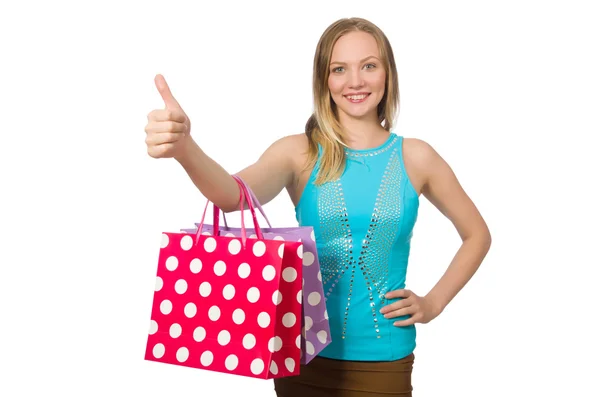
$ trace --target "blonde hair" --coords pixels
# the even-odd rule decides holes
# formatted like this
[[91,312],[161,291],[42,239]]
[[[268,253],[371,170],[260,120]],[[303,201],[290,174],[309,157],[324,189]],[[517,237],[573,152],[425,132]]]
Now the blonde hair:
[[384,96],[378,106],[378,119],[386,130],[390,130],[399,105],[399,93],[397,71],[391,46],[385,34],[375,25],[369,21],[361,18],[343,18],[330,25],[321,36],[316,48],[313,67],[313,90],[314,112],[308,120],[305,127],[305,133],[308,138],[309,146],[307,164],[307,169],[314,167],[318,158],[318,144],[322,146],[322,155],[315,184],[320,184],[337,179],[342,175],[345,165],[345,156],[342,127],[337,117],[336,105],[330,95],[328,84],[330,65],[333,48],[338,39],[349,32],[360,31],[371,34],[377,42],[382,62],[386,72],[386,88]]

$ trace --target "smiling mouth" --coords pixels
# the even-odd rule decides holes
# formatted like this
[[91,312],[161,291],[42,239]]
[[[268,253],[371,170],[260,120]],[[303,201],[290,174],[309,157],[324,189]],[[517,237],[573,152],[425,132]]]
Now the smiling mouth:
[[363,102],[367,99],[370,94],[371,93],[367,94],[360,94],[344,95],[344,97],[352,103],[359,103]]

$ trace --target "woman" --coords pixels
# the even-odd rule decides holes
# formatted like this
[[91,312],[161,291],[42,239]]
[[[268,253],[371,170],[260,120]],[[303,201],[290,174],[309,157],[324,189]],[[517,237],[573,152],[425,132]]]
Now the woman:
[[[307,122],[305,133],[285,137],[272,144],[255,163],[237,174],[250,185],[262,204],[269,202],[285,188],[295,206],[299,224],[314,226],[333,341],[319,356],[302,368],[299,376],[274,380],[277,396],[410,396],[412,392],[411,377],[416,341],[415,323],[427,323],[437,317],[472,276],[489,250],[491,238],[486,224],[448,165],[432,147],[422,140],[397,136],[391,129],[399,101],[397,73],[392,48],[382,31],[365,19],[353,18],[336,21],[323,33],[316,50],[313,73],[314,113]],[[226,212],[238,209],[239,186],[229,173],[202,151],[192,138],[190,121],[171,93],[163,77],[158,75],[155,82],[167,107],[149,113],[146,140],[149,155],[155,158],[175,157],[204,196]],[[463,242],[444,275],[427,295],[419,296],[404,287],[413,227],[415,223],[421,194],[434,204],[455,226]]]

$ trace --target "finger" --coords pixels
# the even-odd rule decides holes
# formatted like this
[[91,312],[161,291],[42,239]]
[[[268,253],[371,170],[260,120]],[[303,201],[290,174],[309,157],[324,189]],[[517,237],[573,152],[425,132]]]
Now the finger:
[[403,327],[412,325],[416,323],[416,320],[415,315],[414,315],[409,318],[408,319],[394,322],[393,325],[399,327]]
[[389,299],[394,298],[407,298],[409,297],[413,294],[411,290],[405,289],[399,289],[397,290],[391,291],[385,294],[385,298]]
[[161,133],[165,132],[170,133],[182,133],[186,132],[186,125],[183,123],[174,122],[170,121],[164,121],[160,122],[151,122],[146,125],[145,130],[148,133]]
[[174,144],[172,143],[165,143],[165,144],[149,146],[147,151],[150,156],[154,158],[161,158],[166,157],[166,154],[174,149]]
[[157,146],[165,144],[174,143],[179,141],[184,135],[180,133],[176,133],[162,132],[161,133],[149,134],[146,138],[146,144],[149,146]]
[[402,299],[400,300],[395,302],[388,305],[384,307],[380,310],[380,313],[385,314],[390,312],[396,310],[411,306],[412,302],[408,299]]
[[173,121],[183,123],[187,121],[187,118],[184,112],[180,109],[156,109],[148,114],[148,121]]
[[155,84],[164,102],[167,109],[181,109],[181,107],[172,94],[170,89],[163,75],[158,74],[155,78]]
[[395,310],[384,315],[384,317],[389,319],[391,318],[395,318],[409,315],[414,314],[417,312],[417,308],[414,306],[411,306],[396,310]]

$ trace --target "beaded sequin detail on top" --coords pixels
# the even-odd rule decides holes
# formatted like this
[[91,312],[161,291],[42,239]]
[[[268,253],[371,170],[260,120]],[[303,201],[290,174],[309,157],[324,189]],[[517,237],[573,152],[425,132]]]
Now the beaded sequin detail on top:
[[418,207],[418,196],[407,179],[402,158],[402,138],[392,133],[385,144],[376,149],[359,151],[347,150],[347,164],[343,176],[337,180],[318,186],[314,185],[315,168],[297,209],[299,224],[315,226],[318,251],[333,340],[332,344],[323,351],[320,356],[343,359],[368,360],[386,360],[409,354],[414,347],[414,326],[398,331],[378,311],[388,303],[384,295],[390,290],[404,286],[410,241]]

